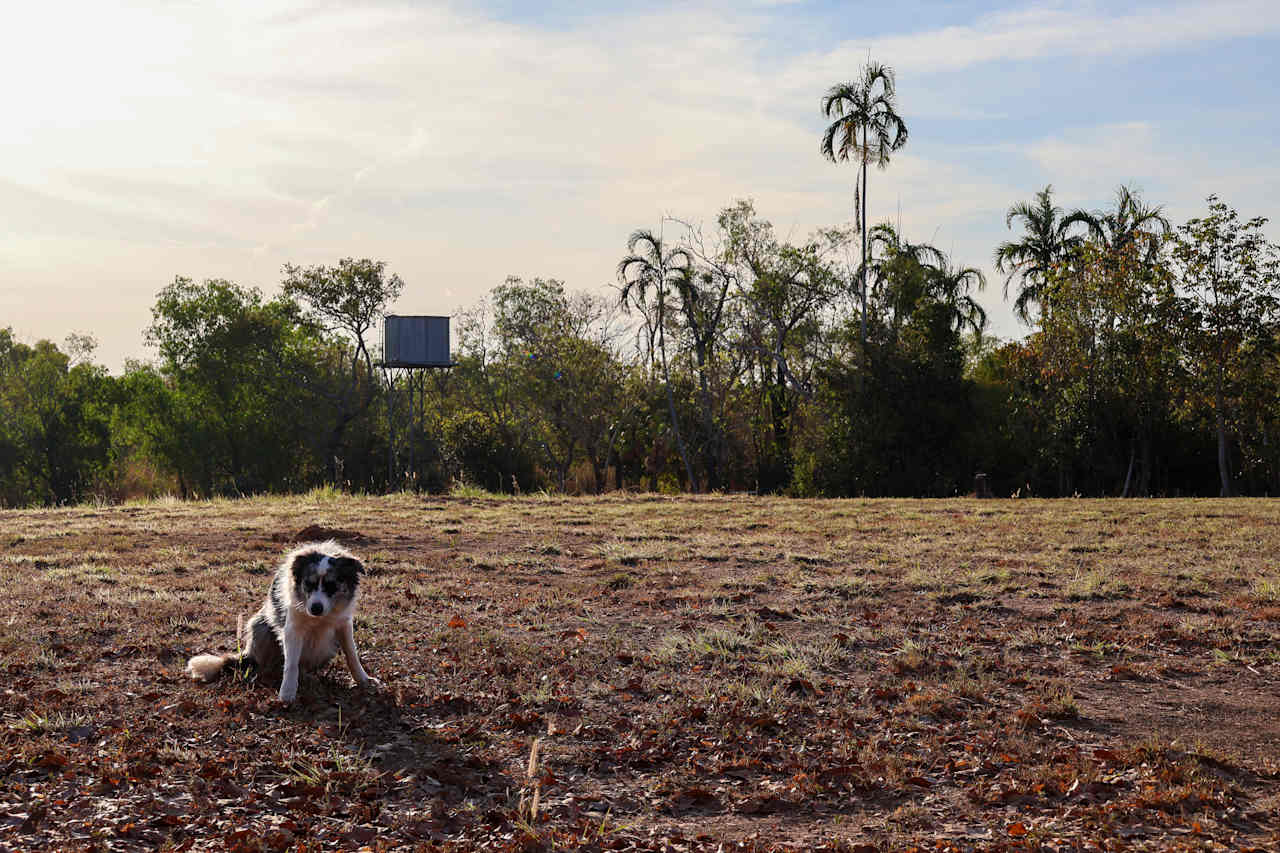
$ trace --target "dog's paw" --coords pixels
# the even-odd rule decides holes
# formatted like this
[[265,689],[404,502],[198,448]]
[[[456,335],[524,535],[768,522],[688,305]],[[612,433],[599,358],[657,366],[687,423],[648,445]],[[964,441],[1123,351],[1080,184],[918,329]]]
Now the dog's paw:
[[372,690],[378,690],[382,689],[384,685],[379,679],[372,677],[368,677],[360,682],[360,686],[365,689]]
[[281,704],[288,705],[292,703],[296,697],[296,688],[288,691],[281,689],[279,692],[277,698]]

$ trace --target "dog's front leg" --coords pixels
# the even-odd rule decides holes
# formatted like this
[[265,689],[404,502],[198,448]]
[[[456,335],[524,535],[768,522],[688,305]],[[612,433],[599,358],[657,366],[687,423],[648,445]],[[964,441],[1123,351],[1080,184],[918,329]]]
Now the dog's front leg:
[[340,627],[340,640],[347,665],[354,679],[362,686],[368,686],[377,682],[369,677],[361,665],[354,640],[353,621],[347,618]]
[[299,669],[303,640],[298,634],[291,623],[291,619],[287,619],[283,636],[283,650],[284,654],[283,675],[278,695],[279,700],[284,703],[291,703],[296,697],[299,675]]

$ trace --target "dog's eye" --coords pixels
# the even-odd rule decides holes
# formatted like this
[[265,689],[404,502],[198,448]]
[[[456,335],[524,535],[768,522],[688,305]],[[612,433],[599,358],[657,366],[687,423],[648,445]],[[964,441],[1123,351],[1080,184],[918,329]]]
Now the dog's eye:
[[323,585],[324,592],[329,596],[333,596],[337,590],[337,583],[333,581],[326,581]]

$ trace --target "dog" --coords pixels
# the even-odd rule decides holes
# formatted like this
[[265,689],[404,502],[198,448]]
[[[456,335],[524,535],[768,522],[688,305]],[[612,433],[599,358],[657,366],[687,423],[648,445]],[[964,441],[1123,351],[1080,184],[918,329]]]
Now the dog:
[[354,640],[353,619],[365,567],[360,560],[332,540],[301,545],[284,556],[274,576],[266,600],[241,633],[242,653],[226,655],[202,654],[190,658],[185,671],[194,681],[206,683],[215,680],[227,667],[273,672],[278,668],[283,672],[277,698],[283,703],[291,703],[296,697],[300,668],[312,672],[330,661],[341,647],[350,673],[361,687],[378,686],[361,665]]

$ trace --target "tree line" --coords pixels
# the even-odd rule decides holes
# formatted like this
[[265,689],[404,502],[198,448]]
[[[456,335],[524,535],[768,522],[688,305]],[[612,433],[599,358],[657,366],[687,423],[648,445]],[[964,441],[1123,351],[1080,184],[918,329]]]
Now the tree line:
[[1177,226],[1130,187],[1120,187],[1106,210],[1066,210],[1055,204],[1051,186],[1007,211],[1011,239],[994,249],[994,264],[1027,334],[1017,341],[995,341],[975,293],[988,284],[982,272],[886,223],[869,226],[866,215],[868,165],[884,169],[907,140],[890,69],[870,62],[856,81],[832,87],[823,100],[822,156],[857,166],[853,225],[820,229],[801,240],[782,239],[749,199],[733,202],[708,226],[672,218],[633,233],[620,248],[613,291],[606,295],[569,291],[556,278],[509,278],[455,317],[454,366],[444,373],[398,377],[379,368],[375,330],[405,285],[382,261],[347,258],[333,266],[285,267],[276,297],[226,280],[177,278],[159,292],[145,337],[156,358],[128,363],[119,377],[92,362],[91,336],[27,345],[0,328],[0,506],[51,504],[167,493],[201,497],[299,491],[326,485],[353,490],[448,489],[462,483],[493,491],[746,491],[838,496],[946,496],[970,492],[979,472],[999,495],[1280,495],[1280,249],[1265,237],[1263,218],[1244,219],[1213,195],[1203,213]]
[[615,289],[607,295],[568,291],[555,278],[510,278],[455,317],[455,367],[418,378],[416,410],[392,448],[388,417],[405,410],[405,379],[390,393],[371,334],[404,285],[381,261],[346,259],[331,267],[286,267],[278,296],[223,280],[176,279],[159,292],[145,336],[156,357],[113,375],[92,361],[91,337],[26,345],[0,329],[0,495],[6,507],[169,493],[198,497],[298,491],[325,484],[366,492],[405,487],[440,491],[465,482],[491,491],[740,490],[816,495],[955,495],[971,491],[975,472],[986,473],[998,494],[1117,495],[1280,494],[1280,250],[1265,238],[1263,218],[1246,219],[1212,196],[1204,213],[1178,226],[1124,186],[1105,211],[1063,211],[1048,187],[1007,214],[1015,238],[995,249],[995,265],[1029,333],[1015,342],[992,340],[974,293],[985,285],[983,274],[883,223],[867,229],[868,261],[853,263],[859,228],[823,228],[801,241],[782,240],[749,200],[725,207],[710,230],[675,219],[636,233],[620,248]]

